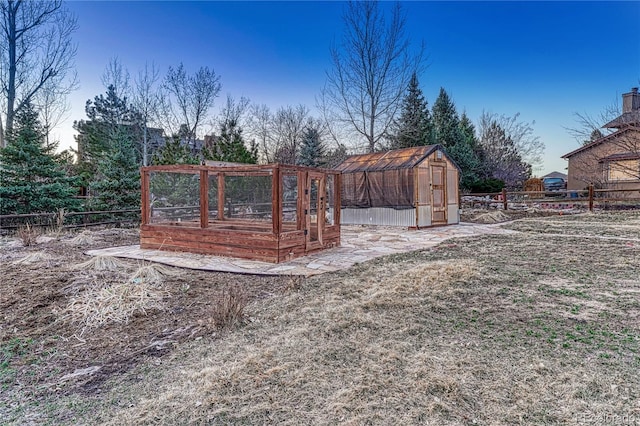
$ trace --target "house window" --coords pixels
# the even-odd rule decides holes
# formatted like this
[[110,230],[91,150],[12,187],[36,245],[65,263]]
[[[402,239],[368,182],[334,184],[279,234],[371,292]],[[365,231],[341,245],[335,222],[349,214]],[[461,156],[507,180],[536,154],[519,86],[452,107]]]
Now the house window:
[[640,178],[640,160],[623,160],[619,161],[613,161],[608,164],[608,181],[614,181],[637,180]]

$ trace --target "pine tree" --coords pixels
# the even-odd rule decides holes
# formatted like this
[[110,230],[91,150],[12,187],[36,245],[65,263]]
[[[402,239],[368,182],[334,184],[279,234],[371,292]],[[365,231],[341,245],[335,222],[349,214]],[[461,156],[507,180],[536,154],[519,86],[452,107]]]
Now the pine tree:
[[94,208],[101,210],[114,210],[137,209],[140,205],[140,177],[139,166],[131,138],[126,129],[122,130],[112,135],[111,148],[104,154],[98,164],[97,181],[93,186],[96,195]]
[[62,208],[70,210],[77,210],[80,206],[80,201],[73,197],[77,194],[79,187],[79,180],[66,174],[62,165],[55,157],[54,152],[57,146],[53,144],[45,145],[45,134],[38,119],[38,115],[31,104],[25,104],[24,108],[17,114],[14,129],[8,136],[8,142],[7,147],[0,149],[0,214],[24,214],[42,212],[54,212]]
[[492,121],[488,127],[482,131],[480,139],[480,145],[483,151],[485,168],[485,179],[495,179],[503,181],[507,188],[511,189],[521,187],[525,180],[529,178],[531,174],[531,166],[524,161],[519,153],[512,139],[507,135],[505,131],[496,121]]
[[180,137],[174,137],[164,142],[166,143],[153,154],[151,162],[154,165],[186,164],[199,164],[200,162],[198,158],[193,155],[190,148],[181,142]]
[[434,138],[434,143],[440,144],[446,148],[450,148],[460,140],[459,125],[459,120],[454,103],[443,88],[441,88],[439,95],[434,104],[432,110],[432,118]]
[[447,152],[461,169],[460,186],[463,190],[469,190],[473,188],[481,178],[483,165],[482,162],[482,151],[479,146],[475,133],[475,127],[464,112],[458,124],[458,141],[454,145],[447,148]]
[[242,133],[242,129],[237,125],[237,121],[233,119],[223,121],[220,127],[220,136],[217,137],[213,145],[210,149],[203,150],[203,154],[204,158],[210,160],[253,164],[257,164],[257,146],[253,142],[250,148],[247,148]]
[[303,134],[298,164],[313,167],[322,167],[325,163],[325,148],[322,142],[319,131],[315,128],[311,127],[307,127]]
[[78,170],[86,186],[91,185],[95,180],[99,162],[112,151],[113,146],[118,143],[115,141],[125,133],[130,140],[133,148],[133,157],[140,165],[142,160],[142,119],[140,115],[131,105],[126,97],[122,98],[119,97],[114,86],[110,84],[105,95],[101,94],[93,99],[87,101],[85,108],[88,120],[81,120],[74,123],[74,127],[79,133],[76,138],[77,144]]
[[390,137],[390,149],[396,149],[428,145],[432,143],[432,124],[427,102],[424,97],[419,85],[416,73],[414,73],[407,87],[407,92],[403,101],[402,110],[399,120],[394,121],[392,133]]

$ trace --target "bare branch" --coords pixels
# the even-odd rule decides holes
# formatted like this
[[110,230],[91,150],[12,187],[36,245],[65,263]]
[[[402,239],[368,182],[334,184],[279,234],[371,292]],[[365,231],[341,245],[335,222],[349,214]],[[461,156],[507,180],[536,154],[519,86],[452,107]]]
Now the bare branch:
[[[387,132],[399,107],[402,96],[412,74],[422,66],[423,59],[422,50],[415,54],[410,53],[409,41],[404,32],[404,18],[399,2],[395,6],[388,21],[379,7],[377,2],[349,2],[344,17],[345,26],[342,43],[331,48],[331,54],[333,69],[327,73],[327,83],[322,94],[325,110],[331,110],[340,123],[350,128],[354,135],[365,140],[369,151],[373,151]],[[325,118],[330,114],[324,112]]]
[[[71,36],[77,28],[76,18],[65,8],[60,0],[52,1],[27,1],[5,0],[0,3],[0,27],[5,39],[0,48],[0,87],[6,100],[2,107],[4,115],[4,131],[12,131],[14,115],[30,102],[41,104],[42,98],[37,102],[34,98],[41,90],[53,90],[58,93],[67,93],[75,88],[76,82],[73,70],[76,47],[71,41]],[[4,146],[3,134],[0,146]]]

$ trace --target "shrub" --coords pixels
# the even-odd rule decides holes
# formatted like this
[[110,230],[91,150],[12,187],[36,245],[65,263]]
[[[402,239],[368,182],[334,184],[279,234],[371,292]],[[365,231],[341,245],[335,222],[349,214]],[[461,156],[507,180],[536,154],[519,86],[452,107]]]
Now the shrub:
[[232,285],[224,288],[221,296],[217,304],[214,305],[212,311],[212,320],[218,328],[223,328],[232,327],[242,321],[244,317],[244,310],[248,302],[248,295],[242,287],[236,285]]

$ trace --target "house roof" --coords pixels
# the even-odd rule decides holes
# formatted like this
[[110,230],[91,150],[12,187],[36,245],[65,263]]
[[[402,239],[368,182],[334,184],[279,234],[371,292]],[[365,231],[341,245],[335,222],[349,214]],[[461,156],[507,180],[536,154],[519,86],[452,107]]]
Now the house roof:
[[602,126],[604,128],[621,128],[629,126],[640,126],[640,110],[632,110],[624,113],[618,117]]
[[373,153],[350,156],[335,168],[345,173],[369,171],[379,171],[412,168],[424,160],[425,158],[438,149],[442,150],[445,156],[446,154],[442,146],[437,145],[431,145],[407,148]]
[[633,126],[629,126],[610,134],[584,145],[581,147],[562,156],[561,158],[568,159],[576,154],[590,149],[603,143],[619,137],[626,133],[634,131],[640,131],[640,127]]
[[624,152],[626,153],[619,153],[613,154],[603,158],[598,161],[601,163],[618,161],[629,160],[633,160],[640,159],[640,153],[628,152]]
[[542,175],[542,179],[547,178],[561,178],[565,180],[567,180],[567,174],[560,172],[555,171],[553,172],[552,172],[543,176]]

